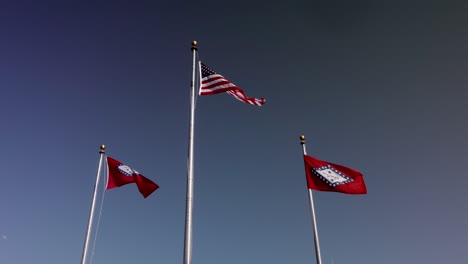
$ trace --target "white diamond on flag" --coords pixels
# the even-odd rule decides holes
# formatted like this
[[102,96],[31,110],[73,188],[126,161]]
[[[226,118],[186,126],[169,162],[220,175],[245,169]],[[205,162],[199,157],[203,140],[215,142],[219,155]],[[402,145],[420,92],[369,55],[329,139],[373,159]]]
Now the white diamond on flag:
[[131,176],[139,174],[137,171],[126,165],[122,164],[117,167],[117,168],[121,173],[127,176]]
[[331,187],[335,187],[342,184],[348,183],[353,181],[353,179],[342,173],[336,170],[332,167],[329,165],[325,166],[323,166],[318,168],[314,168],[315,174],[321,178],[324,181]]

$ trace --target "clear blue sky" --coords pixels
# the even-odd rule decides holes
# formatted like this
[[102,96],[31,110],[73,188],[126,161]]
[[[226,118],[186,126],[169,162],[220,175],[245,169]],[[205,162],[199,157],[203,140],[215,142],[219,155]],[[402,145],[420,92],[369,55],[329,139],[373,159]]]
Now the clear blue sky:
[[315,192],[316,211],[324,264],[359,264],[468,263],[468,198],[466,165],[468,161],[468,74],[468,5],[462,1],[363,1],[286,1],[261,4],[250,1],[191,1],[113,1],[94,3],[75,1],[6,1],[0,5],[0,168],[0,264],[50,264],[79,263],[81,255],[98,161],[98,146],[106,143],[108,155],[126,163],[160,185],[160,189],[144,200],[133,184],[106,192],[93,263],[135,264],[158,263],[182,263],[183,248],[191,63],[190,42],[195,39],[199,41],[199,56],[205,63],[244,89],[247,95],[267,98],[267,104],[260,108],[244,104],[225,94],[198,98],[195,147],[195,183],[193,264],[286,263],[302,264],[315,263],[313,237],[299,135],[305,134],[309,155],[357,169],[363,172],[369,194],[362,196]]

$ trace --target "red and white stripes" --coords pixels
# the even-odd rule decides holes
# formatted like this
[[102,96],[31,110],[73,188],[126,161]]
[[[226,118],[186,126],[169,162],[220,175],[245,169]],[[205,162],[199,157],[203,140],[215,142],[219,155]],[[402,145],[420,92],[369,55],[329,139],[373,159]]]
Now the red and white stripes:
[[256,98],[246,96],[243,90],[237,86],[232,83],[223,76],[217,73],[213,70],[204,64],[200,62],[199,66],[200,74],[200,95],[210,95],[217,94],[223,92],[227,92],[228,94],[241,101],[252,105],[261,106],[265,103],[265,99],[263,98],[258,99]]

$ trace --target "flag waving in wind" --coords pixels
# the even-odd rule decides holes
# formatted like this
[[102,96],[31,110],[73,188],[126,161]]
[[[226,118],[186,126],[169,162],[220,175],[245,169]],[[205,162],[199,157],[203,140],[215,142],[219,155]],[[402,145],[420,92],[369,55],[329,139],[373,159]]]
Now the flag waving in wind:
[[362,175],[359,171],[339,165],[320,160],[304,154],[304,160],[307,179],[308,188],[320,191],[340,192],[350,194],[366,194],[367,190]]
[[211,95],[226,92],[235,98],[243,102],[254,105],[258,106],[262,106],[265,102],[264,98],[259,99],[246,96],[243,90],[237,86],[232,83],[223,76],[217,73],[213,70],[204,64],[200,62],[199,68],[200,72],[200,78],[201,82],[199,95]]
[[145,198],[149,196],[154,191],[159,188],[159,186],[133,169],[126,165],[110,157],[107,157],[108,169],[108,181],[106,189],[110,189],[118,187],[131,183],[136,183],[137,187],[140,192]]

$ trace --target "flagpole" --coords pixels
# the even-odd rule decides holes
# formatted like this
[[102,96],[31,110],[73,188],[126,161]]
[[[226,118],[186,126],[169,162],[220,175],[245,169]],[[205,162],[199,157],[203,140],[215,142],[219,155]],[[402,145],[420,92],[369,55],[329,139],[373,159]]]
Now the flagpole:
[[189,132],[189,144],[187,181],[186,200],[186,208],[185,229],[184,252],[184,264],[191,264],[192,260],[192,222],[193,200],[194,169],[194,161],[193,157],[194,151],[194,133],[195,111],[195,99],[196,93],[195,89],[196,69],[196,61],[197,45],[197,41],[193,40],[191,49],[193,56],[193,66],[191,88],[191,106]]
[[[314,205],[312,189],[308,188],[309,198],[310,209],[312,218],[314,235],[315,248],[316,254],[316,258],[317,264],[322,264],[320,250],[319,240],[316,221]],[[300,139],[300,144],[302,145],[303,155],[307,155],[305,143],[305,136],[301,134]]]
[[99,163],[94,190],[89,218],[87,228],[82,257],[81,264],[86,264],[87,259],[88,255],[89,242],[90,238],[90,233],[91,233],[94,216],[95,207],[97,195],[98,186],[100,178],[103,159],[105,154],[105,145],[101,145],[99,153],[100,153],[100,158]]

